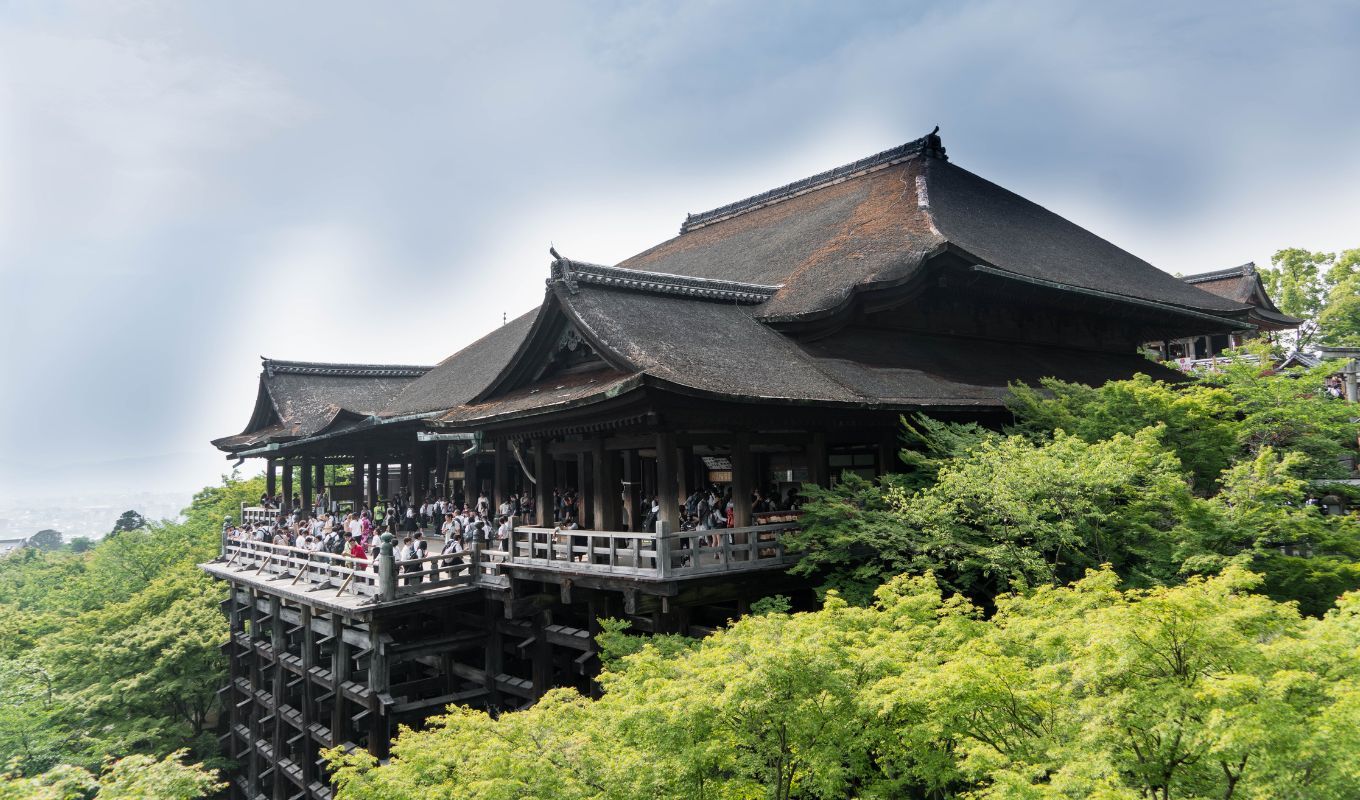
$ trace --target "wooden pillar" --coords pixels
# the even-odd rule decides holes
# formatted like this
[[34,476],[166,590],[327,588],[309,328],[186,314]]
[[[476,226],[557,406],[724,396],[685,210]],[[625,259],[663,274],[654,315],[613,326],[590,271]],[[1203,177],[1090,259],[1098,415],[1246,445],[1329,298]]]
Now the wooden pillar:
[[806,449],[806,455],[808,470],[808,482],[825,488],[829,486],[827,443],[825,432],[818,431],[812,433]]
[[536,483],[536,522],[539,527],[552,527],[552,510],[551,505],[553,496],[554,468],[554,463],[547,451],[548,447],[547,440],[539,439],[534,441],[534,467]]
[[596,520],[596,505],[594,505],[594,472],[590,464],[593,458],[593,453],[577,453],[577,511],[581,516],[578,521],[582,528],[592,529]]
[[266,458],[266,494],[271,498],[275,495],[277,487],[275,473],[275,458]]
[[533,644],[532,655],[532,688],[535,698],[540,697],[552,686],[553,667],[552,662],[552,646],[548,640],[546,628],[551,622],[551,612],[543,611],[535,614],[532,619]]
[[509,451],[508,441],[504,439],[498,439],[494,445],[493,470],[493,492],[491,500],[498,510],[501,504],[507,501],[511,493],[510,488],[510,476],[509,471],[511,457]]
[[313,478],[314,472],[311,461],[305,457],[302,459],[301,474],[302,506],[304,512],[310,514],[313,507]]
[[390,668],[382,627],[376,619],[369,622],[369,651],[368,686],[371,693],[369,701],[369,752],[379,758],[387,758],[390,742],[386,714],[382,704],[382,696],[388,694],[390,678]]
[[504,670],[503,660],[504,648],[501,620],[505,615],[503,602],[488,596],[484,603],[484,617],[488,622],[487,636],[484,652],[484,686],[488,692],[488,703],[494,709],[498,709],[502,703],[497,678]]
[[366,474],[367,496],[367,501],[370,507],[375,507],[377,502],[378,494],[378,465],[376,459],[369,462]]
[[410,468],[408,463],[403,461],[400,466],[400,490],[404,492],[411,492],[411,481]]
[[749,433],[733,433],[731,448],[732,478],[732,492],[734,507],[734,527],[745,527],[751,525],[751,502],[750,498],[753,467],[750,450]]
[[479,476],[479,463],[478,454],[474,453],[464,456],[464,468],[466,501],[469,506],[475,507],[481,488]]
[[364,473],[364,460],[360,457],[356,456],[353,461],[353,472],[351,484],[352,488],[351,498],[353,502],[352,510],[356,513],[360,512],[363,501]]
[[[302,724],[301,731],[304,735],[301,747],[303,756],[298,767],[302,768],[304,786],[319,778],[315,761],[316,748],[309,732],[310,726],[315,721],[316,707],[315,709],[316,688],[311,676],[311,670],[318,666],[316,637],[312,622],[312,607],[304,603],[300,609],[299,617],[302,630],[301,663],[303,669],[302,696],[300,712]],[[303,478],[304,492],[310,483],[310,465],[304,467]]]
[[384,461],[379,468],[379,484],[380,494],[390,498],[392,494],[390,482],[390,474],[389,465]]
[[323,459],[317,459],[314,463],[313,467],[314,471],[314,491],[318,494],[324,494],[325,490],[325,465]]
[[878,475],[884,475],[897,472],[900,461],[897,455],[899,447],[896,434],[879,442],[877,459],[878,463]]
[[333,705],[330,726],[332,741],[337,744],[352,739],[349,729],[349,715],[345,706],[350,702],[343,694],[342,685],[350,680],[352,661],[349,643],[344,639],[345,619],[340,613],[331,614],[331,631],[330,642],[333,654],[331,662],[331,689]]
[[619,530],[620,487],[615,466],[615,455],[605,449],[603,438],[596,438],[592,444],[593,490],[592,503],[594,518],[592,522],[595,530],[612,531]]
[[693,447],[683,447],[678,450],[676,467],[678,484],[677,489],[680,502],[685,502],[695,489],[693,481]]
[[292,508],[293,488],[293,459],[285,457],[282,461],[283,475],[283,505],[286,508]]
[[438,442],[435,448],[435,463],[436,477],[435,481],[440,497],[446,497],[450,495],[448,483],[449,461],[449,446],[447,442]]
[[573,513],[580,528],[587,528],[587,481],[589,472],[588,467],[588,453],[582,452],[577,454],[576,485],[576,494],[577,504]]
[[623,461],[624,507],[624,530],[635,531],[639,523],[639,506],[642,481],[640,455],[636,449],[629,449],[622,452]]
[[412,453],[411,488],[415,503],[418,507],[422,502],[424,497],[425,463],[423,451],[418,445]]
[[657,432],[656,437],[656,492],[659,509],[658,516],[658,531],[662,522],[666,523],[668,531],[679,531],[677,468],[677,450],[674,432]]

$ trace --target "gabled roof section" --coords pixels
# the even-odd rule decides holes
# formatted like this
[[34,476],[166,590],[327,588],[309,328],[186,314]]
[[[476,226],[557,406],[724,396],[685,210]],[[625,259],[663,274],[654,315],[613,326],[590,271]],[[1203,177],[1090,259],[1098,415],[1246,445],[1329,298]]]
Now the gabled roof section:
[[898,164],[921,155],[926,155],[948,160],[936,126],[932,133],[924,137],[841,166],[714,209],[696,214],[688,214],[680,229],[681,234],[752,211],[772,205],[824,187],[832,185]]
[[1278,330],[1296,328],[1305,320],[1283,314],[1268,295],[1258,270],[1253,261],[1238,266],[1182,277],[1183,281],[1202,290],[1252,307],[1249,319],[1260,327],[1270,330]]
[[979,263],[1028,278],[1235,319],[1246,315],[1247,305],[1193,287],[1069,221],[948,161],[937,133],[847,165],[687,218],[680,235],[617,264],[619,269],[780,287],[760,308],[760,316],[772,323],[793,323],[847,310],[856,294],[870,288],[904,285],[926,271],[932,254],[947,248],[974,255]]
[[614,288],[627,289],[696,299],[747,304],[765,303],[777,292],[780,286],[697,277],[629,269],[572,261],[561,256],[553,249],[549,249],[554,257],[548,284],[559,281],[574,293],[582,283]]
[[382,417],[393,417],[447,410],[468,402],[494,380],[523,342],[540,314],[540,308],[534,308],[496,329],[449,357],[407,386],[382,409]]
[[378,413],[409,384],[429,371],[430,367],[405,365],[349,364],[291,361],[263,358],[256,405],[246,429],[241,434],[212,441],[215,446],[228,452],[236,452],[269,443],[288,441],[326,430],[346,421],[365,418]]

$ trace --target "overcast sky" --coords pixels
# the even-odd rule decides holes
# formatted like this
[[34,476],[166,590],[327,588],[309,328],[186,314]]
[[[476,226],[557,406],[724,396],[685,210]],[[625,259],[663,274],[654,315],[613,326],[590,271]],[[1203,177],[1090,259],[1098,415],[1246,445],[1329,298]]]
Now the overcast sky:
[[1266,261],[1281,246],[1360,247],[1360,14],[1355,3],[1089,3],[753,3],[178,3],[0,2],[0,288],[7,303],[0,329],[0,501],[19,495],[198,489],[229,466],[207,440],[241,430],[254,402],[260,357],[432,364],[541,300],[550,242],[570,257],[610,264],[673,235],[686,212],[703,210],[918,137],[938,125],[952,161],[1056,211],[1173,273]]

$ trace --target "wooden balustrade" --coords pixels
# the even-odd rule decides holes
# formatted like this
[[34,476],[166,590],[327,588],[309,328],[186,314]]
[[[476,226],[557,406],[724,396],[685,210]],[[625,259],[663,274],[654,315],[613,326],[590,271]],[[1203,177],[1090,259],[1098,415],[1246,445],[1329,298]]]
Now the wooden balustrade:
[[558,531],[554,529],[526,526],[516,527],[508,540],[477,543],[467,550],[410,560],[392,560],[393,576],[385,588],[380,569],[385,559],[375,551],[371,560],[252,540],[225,541],[223,556],[228,565],[276,580],[289,578],[306,590],[335,589],[337,597],[347,592],[381,601],[437,589],[480,586],[505,587],[508,583],[505,566],[522,566],[563,572],[632,576],[645,579],[672,579],[720,573],[777,568],[791,564],[796,558],[786,552],[782,535],[800,526],[796,521],[739,528],[675,532],[613,532],[589,530]]

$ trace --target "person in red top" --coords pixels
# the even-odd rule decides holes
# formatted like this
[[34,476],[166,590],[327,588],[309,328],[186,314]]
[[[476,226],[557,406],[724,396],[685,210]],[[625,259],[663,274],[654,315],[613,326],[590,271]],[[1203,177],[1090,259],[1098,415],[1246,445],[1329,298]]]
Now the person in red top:
[[349,556],[361,562],[358,566],[361,570],[366,565],[367,557],[366,552],[362,543],[351,536],[347,536],[347,542],[346,551]]

